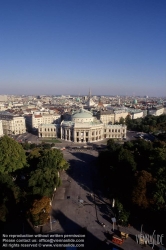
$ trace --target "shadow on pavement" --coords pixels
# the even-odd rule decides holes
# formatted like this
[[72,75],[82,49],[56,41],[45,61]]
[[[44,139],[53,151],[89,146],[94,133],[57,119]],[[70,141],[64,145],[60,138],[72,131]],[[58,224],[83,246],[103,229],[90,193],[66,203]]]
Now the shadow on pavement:
[[[109,238],[105,234],[105,239],[102,241],[95,236],[91,233],[84,227],[79,226],[79,225],[64,215],[61,211],[57,210],[58,211],[53,210],[52,212],[52,216],[54,219],[59,221],[59,223],[63,229],[65,235],[66,234],[84,234],[85,236],[85,240],[84,245],[85,245],[83,249],[92,250],[107,250],[113,249],[113,247],[118,250],[122,250],[122,248],[120,248],[111,243]],[[49,233],[52,234],[54,233]],[[104,232],[103,233],[104,235]]]
[[72,156],[73,155],[78,159],[72,159],[68,160],[70,167],[66,172],[70,178],[77,182],[87,193],[86,197],[88,201],[87,203],[84,203],[84,205],[92,205],[96,206],[97,212],[103,214],[102,216],[109,222],[112,222],[110,217],[114,216],[113,215],[112,211],[110,208],[110,203],[108,199],[106,199],[105,194],[104,196],[105,190],[103,190],[96,162],[97,157],[93,155],[89,154],[85,152],[70,152]]

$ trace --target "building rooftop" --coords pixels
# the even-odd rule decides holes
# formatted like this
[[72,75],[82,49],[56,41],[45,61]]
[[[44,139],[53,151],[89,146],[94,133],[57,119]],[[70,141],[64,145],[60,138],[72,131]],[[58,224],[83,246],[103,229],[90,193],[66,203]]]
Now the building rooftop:
[[50,126],[57,127],[55,126],[59,124],[50,123],[52,124],[42,124],[44,123],[40,124],[41,125],[46,126]]
[[39,115],[34,115],[35,118],[41,118],[43,116]]
[[113,110],[102,110],[98,112],[102,115],[113,114],[114,114]]
[[77,118],[92,118],[93,117],[92,113],[84,109],[80,109],[80,110],[75,112],[72,116],[72,119]]
[[13,114],[7,111],[0,111],[0,115],[3,115],[8,116],[6,115],[10,116],[13,116]]

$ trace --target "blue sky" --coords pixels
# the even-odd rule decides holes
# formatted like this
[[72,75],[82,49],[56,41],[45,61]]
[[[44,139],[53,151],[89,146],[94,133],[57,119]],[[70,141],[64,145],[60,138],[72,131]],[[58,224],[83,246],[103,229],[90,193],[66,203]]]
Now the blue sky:
[[0,94],[49,94],[53,95],[60,94],[87,94],[90,87],[94,95],[135,95],[166,96],[166,0],[1,0],[0,5]]

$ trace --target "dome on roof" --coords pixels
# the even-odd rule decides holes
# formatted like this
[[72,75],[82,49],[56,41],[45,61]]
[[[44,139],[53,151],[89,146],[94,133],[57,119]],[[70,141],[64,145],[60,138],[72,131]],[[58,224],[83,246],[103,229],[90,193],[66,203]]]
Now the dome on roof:
[[91,121],[93,121],[93,116],[90,112],[83,109],[78,110],[80,111],[75,112],[72,116],[72,121],[78,121],[76,122],[84,121],[88,121],[86,122]]
[[92,116],[93,115],[89,112],[83,109],[79,109],[81,110],[77,112],[72,115],[73,118],[91,118]]

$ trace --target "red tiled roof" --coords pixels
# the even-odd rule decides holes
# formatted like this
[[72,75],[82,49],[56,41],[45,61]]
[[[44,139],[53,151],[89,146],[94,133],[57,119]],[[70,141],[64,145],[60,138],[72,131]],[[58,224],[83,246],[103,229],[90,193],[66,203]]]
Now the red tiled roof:
[[38,118],[43,117],[40,115],[36,115],[33,117]]

